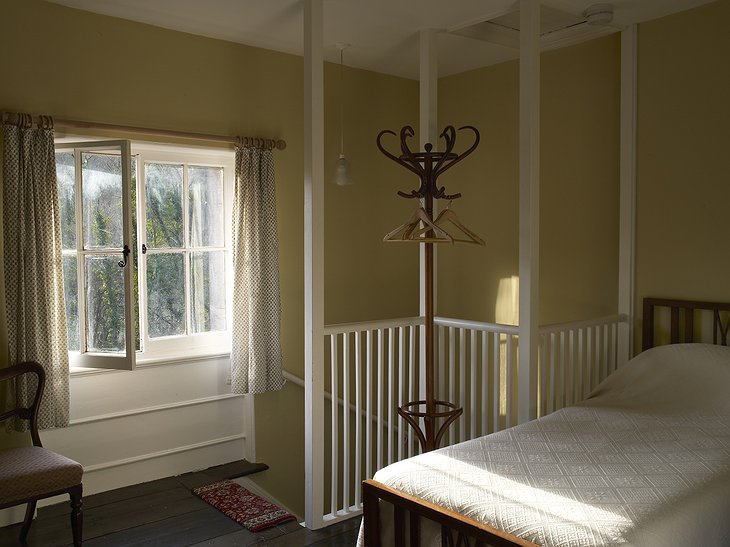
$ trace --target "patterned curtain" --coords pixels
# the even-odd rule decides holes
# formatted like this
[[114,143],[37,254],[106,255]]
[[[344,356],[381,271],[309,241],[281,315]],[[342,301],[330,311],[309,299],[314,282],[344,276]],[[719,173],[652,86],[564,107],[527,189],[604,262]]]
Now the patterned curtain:
[[[3,186],[4,273],[9,354],[11,364],[31,360],[39,362],[46,371],[46,387],[39,415],[39,428],[67,427],[69,419],[69,377],[65,306],[62,273],[60,222],[54,148],[54,133],[50,119],[43,117],[43,125],[36,129],[32,128],[30,116],[20,115],[20,125],[4,123]],[[16,385],[17,396],[23,405],[29,403],[34,387],[30,378],[22,378]]]
[[234,272],[231,368],[232,393],[257,393],[281,389],[284,383],[280,342],[280,305],[276,203],[273,154],[271,150],[238,146],[236,150],[236,178],[233,211],[233,268]]

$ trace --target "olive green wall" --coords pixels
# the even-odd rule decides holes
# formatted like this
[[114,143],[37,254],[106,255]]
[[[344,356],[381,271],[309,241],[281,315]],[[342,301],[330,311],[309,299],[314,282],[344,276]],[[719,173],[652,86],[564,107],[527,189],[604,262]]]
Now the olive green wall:
[[[577,320],[615,313],[617,305],[618,239],[620,42],[618,34],[541,55],[541,66],[540,324]],[[439,314],[470,319],[516,323],[516,300],[511,296],[518,286],[511,281],[518,276],[519,195],[518,118],[519,81],[517,60],[441,79],[439,90],[439,126],[470,124],[480,129],[482,140],[476,152],[442,178],[449,191],[464,193],[452,206],[463,222],[486,240],[486,248],[468,245],[439,245]],[[462,150],[470,139],[464,136]]]
[[[720,1],[644,24],[639,27],[639,79],[636,274],[636,306],[640,315],[641,297],[650,296],[730,302],[730,255],[727,251],[728,207],[730,203],[727,158],[730,147],[730,72],[727,68],[730,40],[727,23],[730,18],[730,0]],[[640,332],[637,327],[637,346]]]
[[[286,151],[275,152],[280,253],[283,352],[285,370],[303,377],[303,58],[191,35],[31,0],[0,0],[3,28],[0,38],[0,65],[4,79],[0,88],[0,110],[49,114],[65,118],[216,134],[280,137],[287,140]],[[391,225],[401,223],[401,212],[388,194],[396,188],[400,173],[388,165],[373,144],[377,131],[417,120],[417,82],[347,68],[345,72],[347,151],[358,186],[343,188],[326,185],[326,318],[327,323],[416,314],[417,294],[411,283],[417,272],[416,254],[395,252],[379,242]],[[270,492],[296,512],[303,513],[303,390],[290,383],[281,392],[256,396],[256,456],[272,468],[258,479]],[[326,66],[326,176],[329,181],[339,149],[339,68]]]

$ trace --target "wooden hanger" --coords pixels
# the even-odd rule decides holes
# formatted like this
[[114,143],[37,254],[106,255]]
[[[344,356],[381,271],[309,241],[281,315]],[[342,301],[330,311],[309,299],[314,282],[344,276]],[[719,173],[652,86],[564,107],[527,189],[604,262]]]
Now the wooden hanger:
[[462,242],[471,243],[483,246],[486,245],[485,241],[465,226],[463,224],[453,210],[451,210],[449,205],[446,209],[442,210],[434,221],[434,224],[440,227],[446,222],[450,222],[459,229],[462,233],[466,235],[467,239],[460,239],[454,238],[454,242]]
[[[423,208],[424,207],[420,207],[414,211],[409,220],[384,236],[383,241],[390,242],[411,242],[454,243],[454,238],[446,231],[435,224]],[[419,226],[423,222],[423,227]]]

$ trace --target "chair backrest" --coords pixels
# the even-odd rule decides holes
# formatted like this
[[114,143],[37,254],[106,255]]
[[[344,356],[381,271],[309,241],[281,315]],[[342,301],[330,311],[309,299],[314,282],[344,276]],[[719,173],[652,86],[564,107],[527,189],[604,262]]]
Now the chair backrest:
[[31,435],[34,446],[42,446],[37,426],[38,412],[45,385],[45,372],[41,365],[36,362],[28,361],[11,366],[0,370],[0,382],[14,379],[24,374],[35,374],[37,378],[36,389],[33,399],[29,407],[18,406],[18,400],[16,396],[15,401],[15,407],[7,411],[0,414],[0,422],[17,416],[18,417],[29,421]]

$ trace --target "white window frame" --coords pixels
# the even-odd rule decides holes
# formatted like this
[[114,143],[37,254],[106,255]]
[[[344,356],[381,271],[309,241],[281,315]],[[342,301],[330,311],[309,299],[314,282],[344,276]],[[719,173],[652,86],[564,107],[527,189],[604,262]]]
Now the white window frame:
[[[132,242],[131,185],[131,158],[136,157],[137,223],[137,246],[139,295],[138,308],[140,327],[140,351],[136,350],[135,345],[132,275],[135,253],[129,254],[125,271],[125,294],[126,354],[79,352],[69,352],[69,368],[132,370],[138,365],[160,364],[196,360],[200,358],[229,355],[231,346],[233,278],[232,263],[232,242],[231,225],[233,190],[235,178],[235,156],[232,150],[184,145],[161,144],[123,140],[84,140],[90,137],[68,137],[56,138],[55,149],[61,151],[85,150],[108,151],[120,146],[123,162],[123,189],[124,241],[131,248]],[[146,263],[141,250],[147,236],[144,232],[146,218],[144,161],[151,163],[168,163],[218,167],[223,167],[224,245],[226,308],[226,330],[150,339],[147,330]],[[184,185],[184,226],[187,227],[187,175]],[[76,191],[76,211],[81,211],[82,192]],[[188,325],[189,290],[186,286],[186,325]],[[83,226],[77,222],[77,241],[81,242]],[[79,293],[80,313],[85,295]],[[184,235],[187,249],[188,237],[187,228]],[[189,265],[185,260],[186,279]],[[80,162],[77,157],[76,173]]]
[[[83,224],[76,221],[76,250],[78,281],[80,351],[69,351],[69,367],[134,370],[136,355],[134,329],[134,312],[132,283],[133,259],[132,252],[128,254],[124,270],[125,330],[125,352],[93,352],[85,350],[86,340],[85,294],[84,258],[88,255],[107,254],[83,248],[84,237]],[[123,245],[131,247],[132,243],[131,202],[131,146],[129,140],[106,140],[108,141],[55,142],[55,150],[73,151],[75,155],[75,205],[77,213],[83,210],[83,186],[81,162],[81,155],[76,153],[85,151],[102,152],[117,151],[121,154],[123,239]],[[119,249],[119,258],[123,258],[122,249]]]
[[[137,357],[138,363],[152,363],[230,353],[232,312],[232,269],[230,221],[232,213],[233,186],[235,175],[235,161],[233,151],[180,146],[133,143],[132,154],[137,157],[137,215],[138,223],[137,246],[139,288],[140,332],[141,351]],[[151,339],[147,327],[147,313],[146,256],[142,252],[142,244],[146,243],[146,235],[139,230],[146,225],[146,212],[145,173],[144,166],[146,162],[151,163],[183,164],[189,166],[223,167],[224,240],[225,274],[226,300],[226,330],[203,333],[190,333]],[[184,168],[183,204],[184,232],[184,249],[188,249],[187,168]],[[190,294],[186,289],[185,299],[186,305],[186,331],[189,326],[188,310]],[[188,275],[189,261],[185,259],[186,280]],[[155,253],[153,249],[147,253]]]

